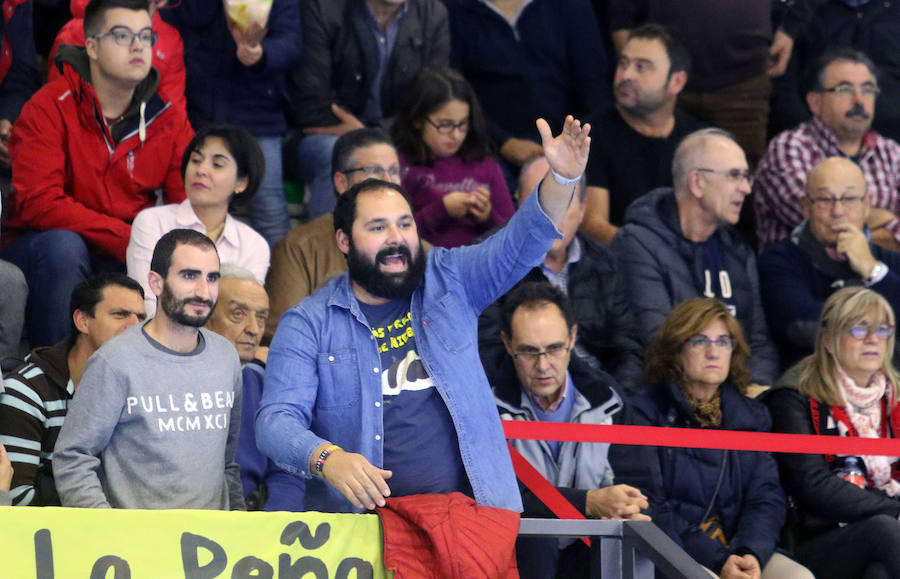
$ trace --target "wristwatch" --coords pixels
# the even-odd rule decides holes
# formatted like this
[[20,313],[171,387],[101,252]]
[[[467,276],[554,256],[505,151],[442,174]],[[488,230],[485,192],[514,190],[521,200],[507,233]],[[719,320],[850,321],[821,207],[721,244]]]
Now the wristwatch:
[[886,276],[889,271],[889,266],[878,260],[872,269],[868,278],[863,278],[864,286],[869,287],[878,283]]

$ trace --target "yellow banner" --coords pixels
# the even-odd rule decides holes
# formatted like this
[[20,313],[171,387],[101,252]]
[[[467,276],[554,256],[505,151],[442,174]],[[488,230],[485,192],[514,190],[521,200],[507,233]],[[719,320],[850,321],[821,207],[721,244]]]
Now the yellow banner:
[[14,579],[143,579],[147,578],[176,579],[250,578],[261,579],[380,579],[390,577],[383,567],[382,532],[378,515],[306,513],[276,513],[166,510],[162,511],[17,507],[0,507],[0,577]]

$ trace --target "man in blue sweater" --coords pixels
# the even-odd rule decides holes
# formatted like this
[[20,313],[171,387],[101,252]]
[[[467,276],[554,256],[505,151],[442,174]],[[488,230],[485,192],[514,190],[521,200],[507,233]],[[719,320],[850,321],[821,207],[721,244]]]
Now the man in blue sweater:
[[217,306],[205,327],[228,339],[236,348],[242,367],[243,390],[240,435],[235,458],[241,469],[240,473],[247,510],[286,511],[302,511],[305,486],[302,480],[281,470],[257,449],[254,422],[262,394],[268,347],[259,347],[269,313],[269,299],[265,289],[250,271],[231,263],[223,263],[220,268],[219,297]]

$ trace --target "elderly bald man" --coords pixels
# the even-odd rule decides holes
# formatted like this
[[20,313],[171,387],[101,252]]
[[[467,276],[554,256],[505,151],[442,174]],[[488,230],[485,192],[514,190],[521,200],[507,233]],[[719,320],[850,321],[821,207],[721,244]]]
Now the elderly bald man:
[[797,226],[789,237],[767,247],[759,258],[759,266],[764,307],[772,335],[780,351],[783,366],[787,367],[813,351],[819,315],[826,299],[836,290],[846,286],[862,285],[881,293],[897,312],[900,305],[900,254],[873,244],[866,222],[870,209],[871,200],[863,173],[857,164],[845,157],[831,157],[822,161],[810,172],[803,201],[805,220]]

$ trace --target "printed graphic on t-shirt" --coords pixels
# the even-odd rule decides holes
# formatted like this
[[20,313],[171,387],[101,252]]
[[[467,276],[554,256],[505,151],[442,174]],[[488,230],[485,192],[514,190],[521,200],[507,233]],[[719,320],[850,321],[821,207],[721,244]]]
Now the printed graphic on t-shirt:
[[703,296],[710,298],[717,298],[725,304],[732,315],[737,316],[736,304],[733,295],[733,290],[729,273],[724,267],[723,262],[716,238],[712,237],[702,244],[703,272]]
[[373,328],[373,334],[378,342],[382,361],[382,395],[387,396],[397,396],[403,391],[419,391],[434,387],[434,385],[415,349],[414,331],[411,322],[411,314],[408,310],[405,314],[377,328]]
[[129,396],[126,399],[126,415],[143,414],[148,424],[152,424],[151,415],[156,415],[158,432],[180,432],[210,430],[227,430],[231,410],[234,405],[235,395],[233,391],[219,390],[212,392],[178,394]]
[[445,181],[437,182],[437,176],[433,173],[429,173],[419,177],[419,183],[434,190],[448,193],[458,191],[469,192],[473,192],[480,187],[490,188],[489,184],[471,177],[466,177],[458,181]]
[[459,452],[456,430],[443,399],[437,391],[417,351],[409,300],[396,300],[382,306],[363,305],[362,309],[377,341],[382,365],[382,387],[384,438],[383,449],[384,468],[394,471],[388,482],[393,496],[427,493],[447,493],[455,491],[467,491],[468,483]]

